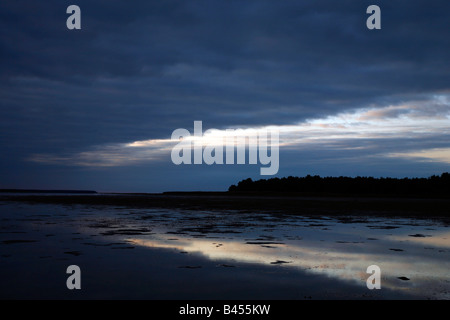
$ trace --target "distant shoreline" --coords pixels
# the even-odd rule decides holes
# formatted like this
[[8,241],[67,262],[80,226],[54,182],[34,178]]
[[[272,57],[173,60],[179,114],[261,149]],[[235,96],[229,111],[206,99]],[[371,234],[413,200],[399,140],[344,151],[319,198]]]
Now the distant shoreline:
[[344,199],[348,198],[355,199],[399,199],[410,200],[414,199],[444,200],[450,200],[450,195],[416,194],[395,194],[375,193],[369,194],[365,193],[311,192],[274,192],[240,191],[236,192],[224,191],[166,191],[158,193],[146,192],[104,192],[92,190],[54,190],[32,189],[0,189],[0,197],[9,196],[37,194],[44,196],[49,196],[53,194],[60,195],[87,195],[89,194],[115,196],[169,196],[196,197],[200,196],[205,197],[234,197],[238,198],[247,197],[253,197],[257,198],[261,197],[280,198],[300,198],[335,199]]
[[335,215],[403,217],[450,219],[450,199],[446,198],[437,199],[425,198],[380,197],[336,196],[286,196],[264,195],[238,195],[225,192],[169,192],[160,194],[127,194],[123,193],[111,194],[95,193],[97,194],[53,195],[49,194],[35,195],[0,195],[0,202],[11,201],[19,202],[48,204],[102,206],[117,206],[135,208],[162,208],[169,209],[225,211],[252,212],[270,212],[278,214],[295,215],[328,216]]
[[63,193],[66,194],[95,194],[98,192],[91,190],[52,190],[32,189],[0,189],[0,193],[25,193],[23,194],[30,193],[37,193],[50,194],[48,193],[59,194]]
[[221,196],[244,197],[268,197],[301,198],[359,198],[368,198],[405,199],[437,199],[450,200],[450,195],[434,194],[399,194],[377,193],[369,193],[327,192],[278,192],[260,191],[262,192],[254,191],[215,191],[168,191],[160,193],[112,193],[110,194],[137,195],[150,195],[195,196]]

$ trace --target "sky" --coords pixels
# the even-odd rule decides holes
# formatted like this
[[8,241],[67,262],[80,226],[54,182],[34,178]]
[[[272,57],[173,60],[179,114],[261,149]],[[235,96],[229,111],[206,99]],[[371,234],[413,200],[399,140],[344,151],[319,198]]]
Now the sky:
[[[108,192],[222,191],[244,178],[263,179],[275,177],[315,175],[328,176],[425,177],[450,171],[450,2],[443,0],[424,1],[334,0],[255,1],[211,0],[147,0],[123,1],[111,0],[39,1],[5,0],[0,2],[0,188],[85,189]],[[207,134],[219,135],[234,130],[235,135],[274,130],[279,133],[279,166],[275,175],[261,175],[262,164],[174,164],[170,153],[179,141],[171,138],[176,129],[182,128],[193,134],[195,121],[202,121],[202,130],[215,129]],[[66,8],[74,3],[81,9],[81,29],[68,30]],[[368,30],[366,8],[374,4],[381,8],[381,29]]]

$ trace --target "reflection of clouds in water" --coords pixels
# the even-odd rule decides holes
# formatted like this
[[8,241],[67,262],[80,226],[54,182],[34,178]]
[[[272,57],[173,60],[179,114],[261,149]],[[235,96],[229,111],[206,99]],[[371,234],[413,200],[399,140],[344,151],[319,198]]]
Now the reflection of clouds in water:
[[[152,229],[152,234],[133,236],[127,239],[134,244],[154,248],[162,248],[201,254],[209,259],[227,261],[226,264],[248,263],[295,269],[340,280],[366,288],[367,266],[375,264],[381,268],[382,289],[389,289],[419,297],[440,298],[450,298],[450,267],[449,246],[446,240],[450,235],[441,222],[403,218],[388,219],[384,218],[360,217],[356,219],[329,217],[309,217],[295,216],[283,217],[262,213],[239,213],[229,212],[225,215],[219,215],[215,212],[183,211],[174,210],[164,211],[159,210],[151,211],[147,210],[133,210],[132,220],[123,223],[131,227],[140,228],[144,226]],[[433,235],[430,237],[410,237],[411,234]],[[403,281],[397,278],[403,276],[408,277],[411,281]],[[277,261],[284,261],[289,263],[270,264]]]
[[450,248],[450,231],[442,231],[436,232],[430,238],[429,233],[422,234],[419,234],[419,236],[415,236],[407,235],[406,236],[400,235],[390,236],[389,239],[396,241],[407,241],[426,246],[431,246],[443,248]]
[[[127,240],[134,244],[154,248],[164,248],[175,249],[192,253],[199,253],[213,260],[232,260],[236,262],[249,263],[269,264],[278,260],[289,262],[282,266],[295,267],[305,271],[321,274],[333,278],[354,282],[362,286],[366,285],[365,281],[369,275],[365,272],[369,265],[375,264],[381,267],[382,275],[382,287],[397,290],[408,290],[410,294],[431,295],[436,291],[436,284],[443,286],[441,299],[450,289],[449,265],[447,258],[440,262],[435,259],[418,259],[419,252],[402,253],[382,252],[382,250],[371,250],[375,247],[381,247],[387,252],[386,242],[378,241],[377,243],[361,244],[346,243],[335,246],[331,249],[323,244],[316,241],[287,241],[283,244],[270,244],[271,247],[264,247],[258,244],[250,244],[236,240],[222,239],[190,239],[180,237],[175,241],[164,235],[153,235],[151,239],[134,238]],[[411,278],[411,282],[405,283],[397,278],[405,275]],[[361,253],[362,246],[367,246],[367,250]],[[448,257],[447,253],[443,258]]]
[[[366,290],[367,266],[375,264],[381,268],[381,296],[385,295],[382,289],[392,289],[399,293],[413,295],[410,297],[450,299],[450,230],[445,228],[446,224],[435,221],[400,218],[395,219],[360,217],[351,221],[347,218],[284,216],[261,213],[241,213],[229,212],[225,215],[207,211],[132,209],[89,210],[58,207],[58,213],[52,217],[53,224],[47,224],[43,215],[36,215],[36,206],[21,208],[2,206],[3,217],[10,219],[10,227],[14,229],[12,222],[20,218],[20,224],[31,230],[37,227],[48,234],[58,232],[65,226],[70,227],[71,236],[81,240],[83,235],[93,235],[100,242],[84,243],[111,249],[111,242],[123,243],[125,239],[137,246],[143,246],[156,249],[160,248],[175,251],[185,251],[193,254],[198,253],[213,261],[221,261],[225,264],[239,267],[238,263],[250,263],[289,272],[294,279],[305,280],[302,272],[296,273],[296,269],[309,273],[308,279],[318,279],[312,275],[324,275],[320,279],[343,280],[343,284],[354,284]],[[39,210],[43,213],[55,211],[54,207],[42,205]],[[237,275],[245,268],[231,268]],[[401,281],[398,277],[408,277],[410,281]],[[413,237],[409,235],[431,235],[428,237]],[[265,280],[276,281],[271,274]],[[290,263],[270,264],[277,261],[284,261]],[[389,249],[399,249],[404,251],[393,251]],[[80,219],[75,219],[78,211]],[[311,280],[313,284],[321,285]]]

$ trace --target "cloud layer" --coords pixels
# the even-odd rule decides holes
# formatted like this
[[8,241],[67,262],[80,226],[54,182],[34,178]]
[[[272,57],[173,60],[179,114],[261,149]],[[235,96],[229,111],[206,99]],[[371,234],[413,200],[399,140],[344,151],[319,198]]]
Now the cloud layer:
[[[257,127],[219,129],[210,129],[202,133],[202,137],[194,137],[194,130],[189,131],[190,136],[184,139],[195,139],[204,147],[209,146],[224,148],[227,144],[227,136],[238,137],[256,137],[262,133],[278,132],[280,137],[279,144],[281,151],[288,150],[297,151],[314,150],[318,148],[330,150],[361,152],[365,157],[372,156],[410,158],[417,158],[450,164],[450,148],[448,141],[450,134],[450,101],[448,96],[437,96],[427,101],[412,101],[399,105],[358,109],[351,112],[346,112],[324,118],[307,120],[293,125],[276,125]],[[145,140],[94,146],[89,150],[76,153],[63,155],[35,154],[28,160],[40,163],[95,167],[96,166],[125,166],[137,163],[151,163],[157,161],[169,161],[172,148],[177,144],[178,140],[168,138]],[[236,147],[240,146],[238,138],[230,144]],[[240,140],[244,147],[248,147],[248,141]]]
[[[366,8],[373,3],[369,1],[341,0],[299,1],[295,0],[227,1],[215,0],[185,1],[143,1],[79,0],[76,4],[81,8],[82,30],[66,29],[66,9],[73,2],[56,0],[43,1],[7,0],[0,3],[0,148],[4,151],[0,161],[3,187],[23,186],[43,180],[60,185],[61,176],[72,177],[75,169],[62,166],[115,168],[119,166],[152,165],[165,159],[171,132],[177,128],[188,128],[196,120],[202,120],[207,127],[220,129],[276,126],[284,135],[284,163],[294,165],[299,153],[309,150],[306,158],[313,157],[320,172],[320,163],[329,157],[347,159],[349,171],[361,157],[380,155],[384,159],[425,159],[412,156],[428,149],[445,150],[450,147],[445,123],[448,119],[450,84],[450,37],[448,25],[449,2],[444,0],[426,1],[376,1],[382,12],[382,30],[372,31],[366,28]],[[127,143],[146,141],[160,141],[150,148],[129,148]],[[91,173],[91,183],[105,177]],[[170,172],[151,172],[162,177],[170,176]],[[436,154],[430,160],[441,161],[446,158]],[[375,174],[367,167],[367,175]],[[426,164],[418,160],[421,169]],[[67,180],[70,185],[80,182]]]

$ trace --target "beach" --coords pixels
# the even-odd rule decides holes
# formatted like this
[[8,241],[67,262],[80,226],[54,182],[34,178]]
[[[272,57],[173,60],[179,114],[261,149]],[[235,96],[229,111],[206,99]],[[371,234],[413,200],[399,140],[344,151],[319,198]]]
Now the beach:
[[[320,299],[450,299],[450,234],[448,218],[437,210],[446,206],[446,201],[431,208],[428,217],[419,208],[426,208],[426,202],[440,203],[435,200],[418,200],[414,211],[402,205],[403,210],[393,210],[403,203],[415,203],[404,199],[391,199],[392,205],[379,210],[366,208],[373,199],[282,199],[263,209],[263,205],[268,202],[257,198],[232,198],[219,195],[98,195],[17,195],[3,196],[0,205],[0,270],[2,277],[0,298],[5,299],[291,299],[299,300]],[[65,284],[69,275],[65,272],[69,265],[78,265],[81,271],[81,290],[69,290]],[[381,269],[381,289],[368,289],[366,281],[369,275],[366,268],[375,264]]]

